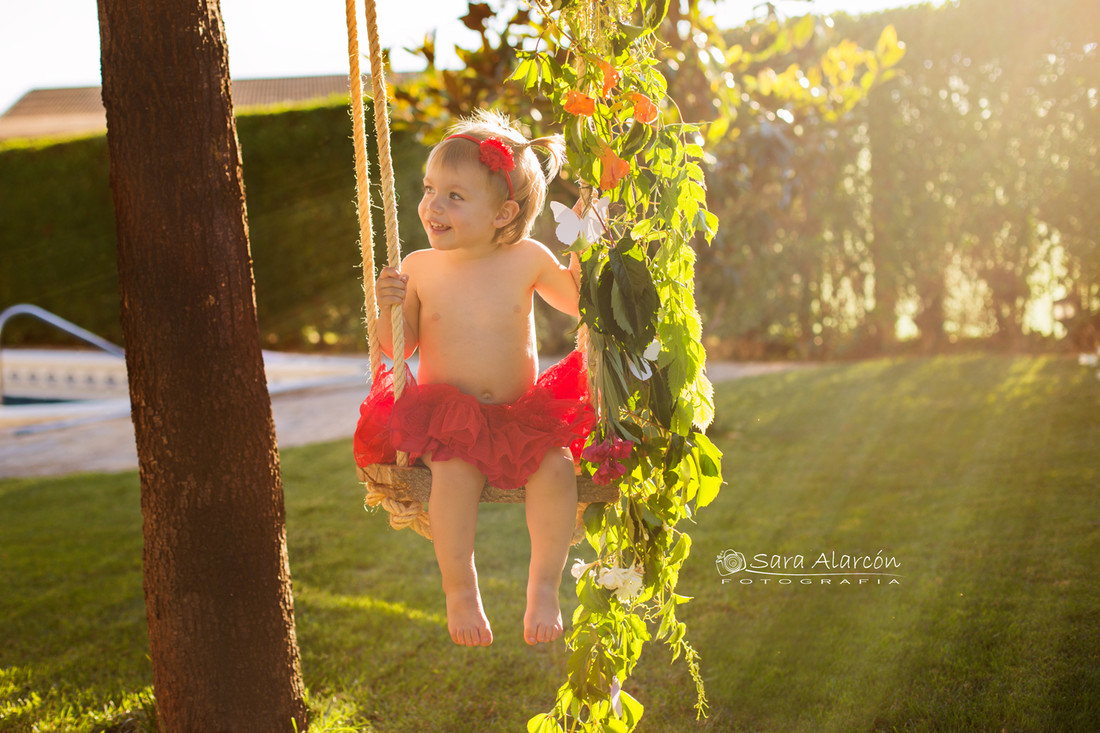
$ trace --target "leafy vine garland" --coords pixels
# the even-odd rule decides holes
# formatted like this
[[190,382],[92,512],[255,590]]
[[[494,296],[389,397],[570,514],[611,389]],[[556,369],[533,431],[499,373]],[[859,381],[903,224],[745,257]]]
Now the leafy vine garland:
[[592,504],[585,512],[586,539],[597,555],[593,562],[578,561],[573,568],[579,602],[566,641],[570,650],[567,682],[560,687],[553,709],[529,720],[528,731],[628,731],[638,725],[644,706],[621,688],[638,663],[644,643],[655,638],[670,646],[674,659],[683,656],[697,689],[696,711],[705,715],[706,703],[698,658],[675,611],[689,599],[676,593],[679,572],[690,551],[691,538],[677,526],[715,498],[721,486],[720,452],[702,432],[713,418],[713,391],[704,371],[705,355],[694,297],[694,241],[699,233],[710,243],[719,221],[706,207],[701,126],[681,121],[656,62],[657,32],[667,11],[667,0],[533,0],[533,8],[544,15],[548,48],[568,49],[561,57],[537,50],[522,51],[513,77],[529,93],[545,94],[565,129],[571,169],[592,191],[572,247],[582,262],[580,312],[590,337],[590,373],[601,422],[582,458],[597,483],[618,483],[622,497],[617,504]]

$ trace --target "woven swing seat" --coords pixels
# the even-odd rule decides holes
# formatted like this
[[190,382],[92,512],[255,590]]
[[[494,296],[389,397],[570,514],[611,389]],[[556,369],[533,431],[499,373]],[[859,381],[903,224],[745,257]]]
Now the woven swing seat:
[[[431,486],[431,474],[429,468],[422,466],[401,467],[391,464],[376,464],[365,467],[357,466],[358,479],[397,501],[426,503],[430,500]],[[603,486],[596,484],[588,476],[577,476],[578,503],[617,502],[620,496],[615,485]],[[487,483],[481,492],[480,503],[523,503],[525,499],[525,489],[503,490],[491,486]]]

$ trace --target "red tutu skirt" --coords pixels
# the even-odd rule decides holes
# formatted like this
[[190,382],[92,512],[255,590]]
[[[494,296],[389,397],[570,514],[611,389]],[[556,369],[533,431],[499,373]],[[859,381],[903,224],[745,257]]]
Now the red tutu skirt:
[[394,405],[392,369],[381,367],[360,410],[360,418],[354,440],[355,460],[359,466],[394,462],[397,449],[409,453],[411,461],[429,453],[434,460],[463,459],[485,474],[494,488],[519,489],[539,466],[548,449],[569,446],[577,459],[596,420],[590,404],[584,354],[576,350],[544,372],[528,392],[513,403],[505,405],[485,404],[447,384],[417,385],[409,374],[404,392]]

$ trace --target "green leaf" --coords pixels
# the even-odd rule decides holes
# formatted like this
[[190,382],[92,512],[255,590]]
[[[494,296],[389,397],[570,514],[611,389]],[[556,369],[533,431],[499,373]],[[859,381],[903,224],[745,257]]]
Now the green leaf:
[[528,61],[529,62],[524,62],[528,67],[525,77],[524,87],[527,91],[537,87],[541,80],[539,70],[539,65]]
[[535,716],[530,719],[527,724],[527,729],[528,733],[564,733],[564,730],[553,717],[548,714],[544,713]]
[[624,302],[622,288],[619,287],[617,283],[613,283],[611,295],[612,314],[615,321],[620,327],[624,331],[630,336],[634,336],[635,332],[630,311]]
[[709,244],[717,232],[719,223],[718,217],[710,211],[701,208],[697,213],[696,217],[695,226],[698,231],[703,231]]
[[647,27],[652,30],[657,30],[667,16],[670,0],[656,0],[649,3],[645,3],[643,7],[646,14],[645,22]]
[[725,138],[731,125],[731,117],[724,115],[714,120],[707,130],[707,142],[712,145],[717,144]]
[[578,699],[590,704],[606,700],[610,691],[610,680],[613,674],[611,661],[608,657],[608,649],[598,644],[579,648],[571,654],[567,664],[568,681],[567,685],[570,692]]
[[610,718],[600,722],[600,733],[629,733],[629,730],[623,721],[614,718]]
[[576,695],[580,696],[583,691],[583,682],[586,678],[586,672],[588,661],[592,651],[592,646],[582,646],[574,651],[570,656],[566,668],[569,679],[571,683],[570,687]]
[[607,504],[602,502],[597,502],[589,505],[585,510],[583,515],[583,519],[587,535],[594,538],[599,536],[602,532],[605,525],[605,513],[607,508]]
[[628,50],[633,43],[639,38],[652,32],[651,28],[640,27],[621,22],[617,27],[618,32],[611,38],[613,55],[619,55]]
[[668,564],[675,565],[681,563],[686,559],[690,551],[691,541],[689,534],[681,534],[679,539],[668,556]]
[[878,75],[876,70],[872,69],[865,72],[861,77],[859,82],[861,89],[865,92],[869,91],[873,85]]
[[723,483],[720,466],[721,452],[705,435],[695,434],[693,438],[695,445],[694,451],[697,455],[697,460],[700,472],[700,486],[696,504],[700,508],[707,506],[717,497]]
[[587,609],[596,613],[606,613],[611,610],[610,597],[610,592],[606,589],[598,586],[593,578],[584,576],[578,584],[578,596],[580,601]]
[[604,269],[599,278],[597,297],[597,305],[594,322],[590,323],[599,331],[615,338],[622,343],[628,343],[631,335],[623,328],[615,317],[615,307],[614,302],[617,283],[612,268],[608,267]]
[[612,308],[612,315],[622,331],[621,337],[625,345],[636,351],[641,351],[652,341],[656,332],[656,323],[659,300],[655,285],[646,263],[627,254],[636,248],[628,237],[609,251],[609,268],[614,278],[614,286],[620,291],[617,301],[612,292],[609,304]]
[[646,240],[649,234],[653,229],[653,222],[649,219],[644,219],[635,223],[630,232],[630,236],[636,241],[642,241]]
[[672,418],[676,402],[669,388],[667,377],[667,369],[653,369],[653,374],[649,382],[651,386],[650,399],[650,408],[658,422],[666,430],[671,430]]
[[624,691],[620,692],[620,700],[623,710],[623,719],[629,729],[633,729],[637,726],[641,719],[644,711],[643,705],[636,699]]
[[600,276],[603,266],[603,262],[591,247],[587,252],[581,254],[581,282],[579,306],[582,321],[594,330],[602,332],[604,327],[599,323],[600,303],[599,289],[600,285]]
[[633,121],[628,132],[622,141],[620,156],[627,159],[635,155],[650,143],[654,137],[652,129],[648,124]]
[[816,27],[816,17],[812,14],[808,13],[796,22],[791,30],[791,41],[795,48],[802,48],[813,38]]
[[517,80],[528,77],[529,69],[536,66],[535,62],[530,59],[528,59],[519,63],[513,73],[509,78],[511,80]]
[[875,51],[882,68],[888,68],[897,64],[905,54],[905,44],[899,41],[895,27],[891,24],[886,26],[881,33],[877,42]]
[[634,614],[627,614],[626,619],[627,623],[630,627],[633,634],[638,638],[644,641],[650,640],[651,636],[644,620]]

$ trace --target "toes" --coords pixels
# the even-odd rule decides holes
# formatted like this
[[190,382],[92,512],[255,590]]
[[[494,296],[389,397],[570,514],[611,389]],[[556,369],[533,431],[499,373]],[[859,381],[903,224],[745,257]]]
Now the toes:
[[558,625],[552,625],[538,624],[533,628],[529,628],[525,627],[524,634],[524,639],[527,644],[532,645],[553,642],[561,636],[563,631]]
[[493,640],[491,629],[487,628],[483,630],[479,630],[480,646],[490,646]]
[[476,627],[454,629],[450,631],[451,638],[454,643],[461,646],[472,647],[482,647],[491,645],[493,638],[491,629]]

